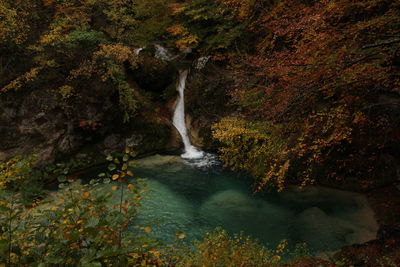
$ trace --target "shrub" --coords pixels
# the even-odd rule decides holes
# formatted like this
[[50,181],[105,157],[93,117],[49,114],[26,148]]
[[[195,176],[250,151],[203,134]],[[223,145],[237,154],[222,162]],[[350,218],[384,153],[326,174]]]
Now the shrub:
[[[133,265],[144,262],[146,265],[157,261],[160,254],[154,252],[156,243],[146,237],[146,233],[151,231],[150,227],[135,226],[140,231],[130,231],[131,223],[137,214],[137,209],[144,187],[137,178],[132,184],[127,184],[125,178],[133,174],[127,168],[132,165],[130,148],[119,158],[109,158],[112,162],[109,167],[110,172],[101,174],[101,179],[92,180],[89,184],[83,185],[76,181],[68,180],[60,185],[60,191],[49,196],[45,201],[41,201],[37,207],[25,211],[18,195],[14,193],[1,192],[0,212],[0,262],[6,263],[10,266],[17,266],[34,263],[38,266],[79,266],[125,266],[129,263]],[[110,183],[111,191],[104,192],[98,185]],[[66,178],[60,177],[61,181]]]
[[218,228],[206,234],[203,241],[195,241],[195,246],[193,250],[186,253],[178,264],[178,266],[183,266],[187,267],[192,266],[260,266],[280,266],[281,260],[281,256],[284,251],[287,244],[285,241],[281,242],[275,250],[271,250],[266,248],[257,241],[245,236],[242,234],[231,236],[224,230]]

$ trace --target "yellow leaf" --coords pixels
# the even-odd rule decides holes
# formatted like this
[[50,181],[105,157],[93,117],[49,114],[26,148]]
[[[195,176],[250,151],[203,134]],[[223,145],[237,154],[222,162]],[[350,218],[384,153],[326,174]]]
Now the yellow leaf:
[[185,234],[181,234],[177,237],[180,239],[184,239],[185,238]]
[[114,191],[118,190],[120,188],[117,186],[112,186],[111,190],[112,189]]
[[156,256],[160,256],[160,252],[158,251],[153,250],[149,252],[151,253],[155,256],[158,257]]
[[146,233],[147,232],[148,233],[152,231],[153,230],[149,227],[145,227],[144,229]]
[[85,198],[89,198],[90,194],[89,192],[85,192],[81,195]]
[[133,176],[134,175],[132,171],[127,171],[127,175],[129,176]]
[[127,186],[130,191],[132,191],[134,188],[135,187],[131,184],[130,184]]
[[140,257],[139,254],[135,253],[132,253],[130,254],[129,255],[134,258],[139,258]]
[[114,174],[112,177],[112,180],[115,180],[119,178],[119,175],[118,174]]

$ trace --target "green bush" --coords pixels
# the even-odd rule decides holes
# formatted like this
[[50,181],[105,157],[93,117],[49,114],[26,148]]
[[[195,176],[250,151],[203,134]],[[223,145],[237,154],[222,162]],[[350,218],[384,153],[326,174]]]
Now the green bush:
[[[132,231],[130,223],[134,220],[144,187],[137,178],[131,185],[126,183],[125,178],[133,174],[128,170],[128,165],[132,165],[130,149],[126,151],[120,158],[109,158],[112,162],[109,167],[110,172],[101,174],[101,179],[93,180],[88,184],[82,185],[76,181],[67,180],[65,183],[61,183],[59,191],[50,195],[46,200],[40,202],[38,206],[25,211],[18,194],[0,191],[0,263],[5,263],[9,266],[19,266],[29,264],[35,266],[83,266],[120,266],[135,265],[142,262],[149,263],[156,261],[159,254],[154,252],[156,243],[146,238],[146,234],[152,230],[148,227],[135,226],[139,231]],[[109,183],[112,190],[102,190],[97,185]],[[64,177],[60,176],[60,180],[64,180]]]
[[66,48],[70,50],[82,49],[89,50],[95,50],[99,44],[103,43],[107,43],[104,35],[102,32],[98,32],[93,30],[87,30],[79,29],[73,31],[66,36],[64,42],[63,42]]

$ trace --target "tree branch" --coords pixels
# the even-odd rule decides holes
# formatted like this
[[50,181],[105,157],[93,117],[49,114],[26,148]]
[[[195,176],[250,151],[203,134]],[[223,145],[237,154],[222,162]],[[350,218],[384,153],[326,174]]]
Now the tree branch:
[[400,39],[397,39],[389,41],[376,44],[372,44],[363,46],[362,49],[366,49],[371,48],[383,46],[390,45],[395,43],[399,43],[400,41]]

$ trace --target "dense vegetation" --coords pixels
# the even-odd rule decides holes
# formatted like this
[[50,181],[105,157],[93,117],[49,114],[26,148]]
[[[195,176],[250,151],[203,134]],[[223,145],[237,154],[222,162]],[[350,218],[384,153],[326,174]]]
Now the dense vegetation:
[[255,43],[256,52],[246,56],[236,70],[236,85],[230,90],[234,103],[242,108],[239,116],[225,120],[215,126],[215,137],[228,146],[221,151],[229,166],[249,171],[259,179],[259,185],[274,184],[281,188],[286,181],[308,184],[313,182],[350,183],[359,184],[361,189],[368,189],[380,183],[387,177],[395,177],[396,160],[398,156],[399,98],[399,5],[398,1],[280,1],[277,6],[256,17],[252,27],[257,39]]
[[[141,128],[145,136],[154,135],[162,147],[169,136],[165,137],[168,113],[163,109],[176,94],[169,92],[172,82],[161,75],[172,76],[178,66],[201,56],[210,56],[210,64],[218,70],[207,78],[221,81],[212,89],[216,92],[200,91],[202,105],[215,105],[206,109],[217,111],[225,103],[224,112],[209,117],[213,137],[218,143],[221,159],[232,169],[249,173],[255,178],[257,191],[274,188],[282,191],[287,184],[307,185],[314,183],[367,191],[396,181],[399,166],[400,82],[400,2],[391,0],[279,0],[184,0],[0,0],[0,123],[16,123],[14,128],[33,136],[32,155],[24,156],[11,153],[0,166],[1,211],[0,236],[0,259],[10,265],[35,263],[47,266],[65,260],[72,266],[131,265],[238,266],[251,262],[255,265],[280,266],[280,251],[267,250],[258,243],[241,236],[233,239],[221,231],[209,235],[196,245],[196,250],[188,252],[189,248],[161,247],[153,240],[148,240],[145,233],[152,230],[142,226],[137,236],[124,236],[129,218],[134,217],[140,197],[140,185],[126,186],[133,199],[115,209],[106,206],[112,196],[102,194],[89,186],[70,184],[59,200],[38,212],[25,209],[33,200],[45,198],[42,188],[59,177],[62,185],[69,171],[87,165],[87,160],[78,159],[52,166],[33,153],[38,144],[45,147],[53,142],[62,156],[74,154],[89,143],[115,131]],[[40,131],[54,131],[56,137],[43,138],[21,118],[37,111],[55,119],[54,129],[45,128]],[[3,124],[0,128],[0,151],[18,151],[13,140],[26,140]],[[153,58],[155,44],[161,44],[178,55],[172,64]],[[117,163],[111,170],[110,178],[125,183],[121,176],[129,175],[125,165]],[[17,116],[10,111],[14,106],[25,107]],[[40,116],[36,114],[33,120],[39,125],[46,125]],[[209,251],[210,244],[218,244],[219,248]],[[83,111],[95,108],[90,117]],[[98,117],[97,110],[103,110],[106,115]],[[81,135],[79,140],[72,138],[77,133]],[[371,266],[382,264],[375,259]],[[141,55],[135,51],[145,47]],[[100,237],[96,227],[103,229]],[[60,121],[57,114],[66,118]],[[215,95],[223,95],[220,101]]]

